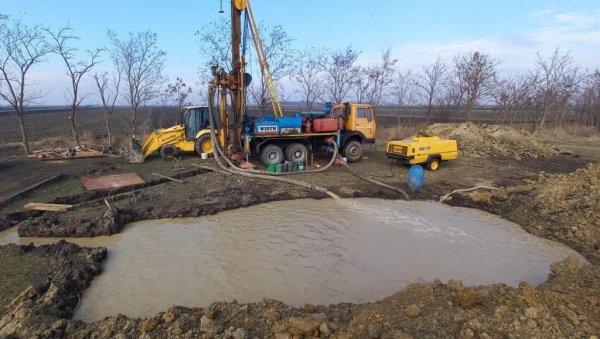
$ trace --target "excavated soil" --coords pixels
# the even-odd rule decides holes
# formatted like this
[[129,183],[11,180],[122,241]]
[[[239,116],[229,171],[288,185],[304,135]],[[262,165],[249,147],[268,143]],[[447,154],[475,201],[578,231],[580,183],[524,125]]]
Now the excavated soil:
[[[62,241],[56,244],[36,247],[32,246],[7,245],[0,247],[0,266],[13,265],[18,262],[16,269],[36,273],[32,274],[25,274],[19,273],[11,277],[2,277],[10,280],[11,285],[26,286],[16,295],[14,290],[4,285],[0,292],[0,338],[10,337],[31,338],[38,336],[43,338],[60,337],[64,335],[63,331],[79,302],[79,296],[89,285],[92,279],[101,272],[101,263],[105,257],[107,252],[105,248],[84,248]],[[3,275],[9,272],[3,271]]]
[[552,265],[549,280],[536,288],[523,283],[517,289],[501,284],[477,287],[464,287],[460,281],[450,281],[446,284],[436,281],[430,284],[414,284],[391,296],[374,303],[362,304],[341,304],[326,306],[306,305],[298,309],[273,300],[247,304],[219,302],[205,308],[172,307],[165,312],[146,319],[129,318],[119,315],[89,324],[69,319],[78,294],[99,270],[98,262],[106,254],[102,249],[90,250],[62,243],[44,248],[54,252],[57,261],[64,260],[64,254],[81,259],[61,263],[52,281],[39,288],[29,288],[13,301],[8,312],[0,321],[0,336],[28,338],[36,337],[99,338],[310,338],[486,338],[494,337],[523,338],[586,338],[600,332],[600,272],[597,266],[584,265],[573,257]]
[[596,162],[572,173],[561,175],[553,175],[541,174],[537,181],[529,180],[520,185],[502,188],[492,192],[473,192],[456,195],[448,203],[455,205],[479,208],[502,216],[521,225],[527,231],[538,236],[564,243],[580,252],[595,264],[600,264],[600,193],[600,166]]
[[518,130],[510,126],[467,123],[459,123],[455,124],[435,124],[428,127],[421,132],[427,135],[433,135],[445,138],[456,139],[458,142],[459,150],[462,155],[468,155],[500,157],[510,157],[515,159],[549,157],[557,155],[557,151],[551,147],[538,142],[530,133]]
[[548,282],[536,288],[522,283],[518,288],[496,285],[473,288],[464,286],[458,281],[450,281],[447,285],[437,281],[431,284],[414,284],[392,296],[371,304],[342,304],[326,306],[307,305],[302,308],[294,308],[273,300],[252,304],[216,303],[207,308],[191,308],[175,307],[148,319],[132,319],[121,316],[110,317],[102,321],[90,324],[72,321],[66,329],[67,336],[77,338],[97,337],[106,338],[118,336],[137,337],[144,335],[148,337],[257,338],[445,338],[482,338],[499,337],[538,338],[587,337],[600,331],[600,279],[600,273],[596,267],[581,265],[576,259],[570,258],[552,266],[552,274]]
[[[600,250],[598,233],[599,189],[598,156],[594,146],[582,140],[586,153],[556,156],[553,145],[537,144],[536,138],[526,134],[514,135],[494,126],[476,126],[477,133],[467,132],[468,137],[458,137],[463,157],[443,165],[439,171],[426,173],[426,186],[421,192],[410,194],[415,199],[436,199],[454,189],[486,184],[502,188],[493,192],[477,192],[453,195],[449,204],[484,209],[518,223],[530,233],[564,243],[582,253],[592,264],[582,264],[573,257],[552,265],[548,281],[537,287],[521,284],[517,289],[501,284],[467,288],[457,281],[412,285],[395,294],[374,303],[295,307],[271,300],[253,304],[217,303],[205,308],[174,307],[148,319],[133,319],[118,315],[89,324],[71,319],[79,295],[100,270],[100,262],[106,254],[105,249],[87,249],[64,243],[37,248],[12,245],[0,247],[0,262],[24,264],[20,286],[31,285],[9,304],[5,301],[14,297],[16,291],[5,291],[0,301],[6,304],[0,320],[0,337],[135,338],[193,337],[218,338],[300,338],[304,337],[361,338],[564,338],[593,338],[600,333]],[[76,204],[78,208],[66,213],[24,212],[12,207],[3,212],[0,227],[19,226],[19,234],[42,236],[90,236],[118,233],[125,223],[142,219],[207,215],[220,211],[276,200],[303,198],[325,198],[321,193],[260,180],[240,178],[207,171],[180,174],[185,183],[147,180],[147,185],[136,189],[89,193],[78,192],[70,182],[59,183],[47,190],[47,202]],[[324,173],[304,175],[301,179],[329,188],[343,197],[373,197],[399,199],[399,195],[360,181],[337,166]],[[380,144],[377,150],[368,150],[368,159],[353,166],[358,172],[367,173],[384,182],[403,187],[407,168],[391,164],[384,156]],[[100,173],[123,170],[126,166],[112,160],[96,169]],[[152,161],[137,168],[147,172],[169,168]],[[447,130],[474,129],[457,125]],[[21,251],[35,254],[27,260]],[[103,198],[107,198],[112,208],[104,206]]]

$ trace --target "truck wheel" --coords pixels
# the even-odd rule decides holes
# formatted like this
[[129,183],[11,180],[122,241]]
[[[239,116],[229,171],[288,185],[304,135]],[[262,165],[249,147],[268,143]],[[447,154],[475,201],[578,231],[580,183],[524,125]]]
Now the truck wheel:
[[205,134],[196,140],[195,145],[195,151],[199,156],[203,153],[207,153],[209,154],[213,153],[213,147],[211,137],[209,134]]
[[273,144],[269,144],[262,149],[260,157],[261,157],[261,160],[265,165],[278,164],[282,162],[284,158],[284,154],[282,148],[277,145]]
[[286,149],[286,159],[291,162],[298,164],[301,163],[305,163],[307,158],[308,150],[306,146],[300,143],[294,143],[289,145]]
[[363,148],[362,150],[362,145],[359,141],[355,140],[352,140],[345,145],[344,150],[344,155],[350,163],[351,162],[356,162],[360,160],[362,156]]
[[178,150],[174,145],[168,144],[161,147],[159,152],[161,156],[163,159],[167,159],[170,157],[176,157],[178,154]]
[[436,171],[439,168],[440,164],[440,160],[437,158],[431,158],[427,163],[427,169],[432,171]]

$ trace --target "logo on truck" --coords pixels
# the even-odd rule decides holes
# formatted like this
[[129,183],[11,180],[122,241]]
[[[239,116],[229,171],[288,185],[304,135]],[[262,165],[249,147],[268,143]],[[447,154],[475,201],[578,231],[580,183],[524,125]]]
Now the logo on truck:
[[270,126],[258,126],[258,133],[263,134],[269,134],[278,133],[278,126],[274,125]]

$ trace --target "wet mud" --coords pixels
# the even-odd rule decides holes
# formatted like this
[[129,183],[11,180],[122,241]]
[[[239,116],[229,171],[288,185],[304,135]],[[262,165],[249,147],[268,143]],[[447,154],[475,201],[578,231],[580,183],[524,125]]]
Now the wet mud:
[[[461,281],[441,281],[412,285],[389,297],[367,304],[310,305],[293,307],[272,299],[254,303],[219,302],[203,308],[174,307],[144,320],[116,315],[90,324],[72,318],[80,294],[101,269],[99,264],[107,252],[102,249],[82,249],[75,245],[58,244],[45,247],[56,266],[41,273],[43,283],[32,281],[31,286],[4,307],[4,315],[0,320],[0,337],[30,337],[109,338],[118,337],[291,338],[311,337],[352,338],[483,338],[496,337],[539,338],[562,337],[589,338],[600,333],[600,246],[598,242],[597,201],[598,188],[594,168],[573,175],[567,174],[592,162],[596,168],[598,159],[590,156],[529,159],[470,157],[466,155],[459,161],[442,164],[442,170],[427,174],[425,189],[410,196],[420,200],[435,200],[457,188],[468,188],[481,184],[501,187],[500,191],[453,195],[449,203],[453,205],[479,208],[504,217],[519,224],[530,233],[565,244],[581,253],[592,264],[585,264],[573,257],[552,265],[548,280],[537,287],[524,283],[516,287],[498,284],[466,288]],[[208,215],[221,211],[273,201],[303,198],[324,198],[321,194],[263,181],[229,177],[213,172],[200,172],[185,178],[186,184],[163,182],[131,191],[67,194],[54,201],[81,204],[79,208],[67,213],[14,212],[1,214],[0,228],[19,226],[19,234],[42,236],[94,236],[118,233],[126,222],[150,219]],[[325,173],[301,177],[307,181],[329,188],[343,197],[373,197],[399,200],[399,195],[359,181],[341,169],[335,168]],[[403,187],[407,169],[401,166],[392,167],[380,152],[370,152],[370,160],[356,164],[355,169],[388,183]],[[103,198],[108,198],[111,208],[104,206]]]

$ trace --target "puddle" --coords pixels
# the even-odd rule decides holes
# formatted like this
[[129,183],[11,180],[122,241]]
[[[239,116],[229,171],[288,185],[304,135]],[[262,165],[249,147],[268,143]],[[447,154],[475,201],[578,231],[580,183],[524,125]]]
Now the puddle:
[[[216,301],[258,302],[264,297],[281,300],[291,305],[371,302],[390,295],[411,283],[453,279],[460,279],[467,285],[502,283],[516,286],[523,280],[535,286],[547,279],[550,263],[578,254],[566,246],[530,235],[517,225],[482,211],[451,207],[434,202],[412,202],[371,199],[353,199],[344,201],[322,200],[302,200],[275,202],[198,218],[147,221],[130,224],[118,236],[74,240],[83,246],[107,246],[109,250],[103,273],[94,279],[89,289],[85,291],[75,317],[85,321],[92,321],[120,313],[133,317],[151,316],[174,305],[191,306],[207,306]],[[56,240],[31,238],[19,239],[12,230],[0,233],[0,240],[25,243]]]

